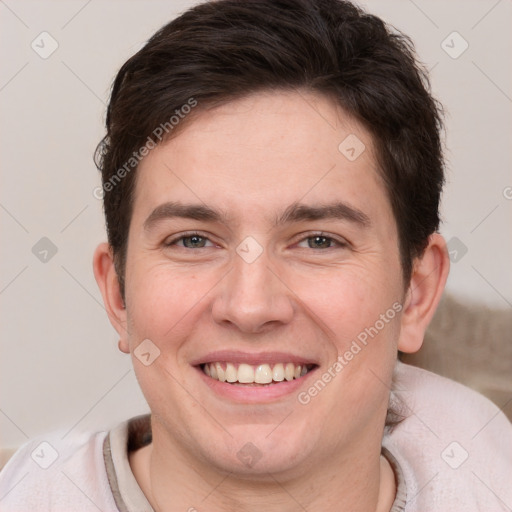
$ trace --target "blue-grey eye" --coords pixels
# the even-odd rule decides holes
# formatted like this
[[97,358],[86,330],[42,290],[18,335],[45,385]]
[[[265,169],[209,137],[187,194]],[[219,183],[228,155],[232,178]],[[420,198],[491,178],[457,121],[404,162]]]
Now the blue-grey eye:
[[347,242],[343,239],[339,239],[336,237],[327,235],[320,232],[318,233],[311,234],[302,238],[298,244],[297,243],[298,247],[309,249],[332,249],[337,248],[342,249],[348,246]]
[[183,243],[184,247],[191,248],[200,248],[205,247],[206,244],[208,240],[207,238],[197,235],[190,235],[192,236],[187,236],[180,239]]
[[324,249],[332,247],[333,239],[325,236],[316,235],[307,238],[308,247],[314,249]]

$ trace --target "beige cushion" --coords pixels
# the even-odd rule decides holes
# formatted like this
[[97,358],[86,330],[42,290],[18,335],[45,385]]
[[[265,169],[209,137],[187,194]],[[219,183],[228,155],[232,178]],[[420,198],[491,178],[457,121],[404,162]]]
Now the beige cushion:
[[417,354],[403,354],[401,359],[405,362],[431,371],[462,383],[480,392],[491,400],[512,420],[512,308],[496,309],[462,300],[445,294],[426,333],[424,344]]
[[6,449],[0,449],[0,469],[2,469],[5,465],[11,456],[15,453],[16,449],[10,448]]

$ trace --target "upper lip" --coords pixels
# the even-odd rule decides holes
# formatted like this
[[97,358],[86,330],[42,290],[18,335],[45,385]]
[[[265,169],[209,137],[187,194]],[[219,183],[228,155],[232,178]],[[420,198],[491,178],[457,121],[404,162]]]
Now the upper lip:
[[295,363],[296,364],[313,364],[318,365],[317,360],[307,357],[287,352],[261,352],[255,353],[230,350],[220,350],[211,352],[203,356],[194,359],[191,363],[194,366],[200,365],[208,363],[219,362],[244,363],[253,365],[260,364]]

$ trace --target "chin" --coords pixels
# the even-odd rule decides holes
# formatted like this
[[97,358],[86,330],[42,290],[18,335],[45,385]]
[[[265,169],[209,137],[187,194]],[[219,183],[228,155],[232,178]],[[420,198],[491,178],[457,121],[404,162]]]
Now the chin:
[[[296,430],[289,427],[278,431],[279,427],[273,432],[276,427],[267,425],[243,426],[237,426],[237,430],[225,445],[218,443],[216,450],[211,450],[208,455],[211,464],[223,471],[238,475],[242,478],[256,478],[268,481],[269,473],[274,474],[296,472],[303,466],[308,466],[308,456],[311,450],[307,448],[313,440],[307,440]],[[221,450],[222,445],[225,449]]]
[[300,456],[296,453],[288,453],[288,450],[277,453],[270,453],[264,450],[250,454],[250,450],[246,450],[244,454],[239,456],[240,452],[221,454],[212,463],[220,470],[242,479],[253,480],[264,482],[272,480],[272,475],[295,473],[303,473],[300,469],[306,461],[306,456]]

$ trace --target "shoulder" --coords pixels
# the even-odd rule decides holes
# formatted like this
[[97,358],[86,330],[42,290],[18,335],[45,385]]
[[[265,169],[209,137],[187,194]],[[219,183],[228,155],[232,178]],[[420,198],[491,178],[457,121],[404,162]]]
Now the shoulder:
[[403,412],[405,419],[384,436],[383,445],[395,456],[401,467],[406,481],[408,510],[496,510],[509,510],[512,505],[512,425],[501,411],[490,401],[478,393],[458,383],[418,368],[399,363],[396,367],[392,399]]
[[55,433],[29,441],[15,453],[0,473],[0,509],[4,512],[33,510],[59,512],[78,511],[117,510],[110,489],[103,459],[103,444],[107,433],[100,432],[62,437],[62,433]]

